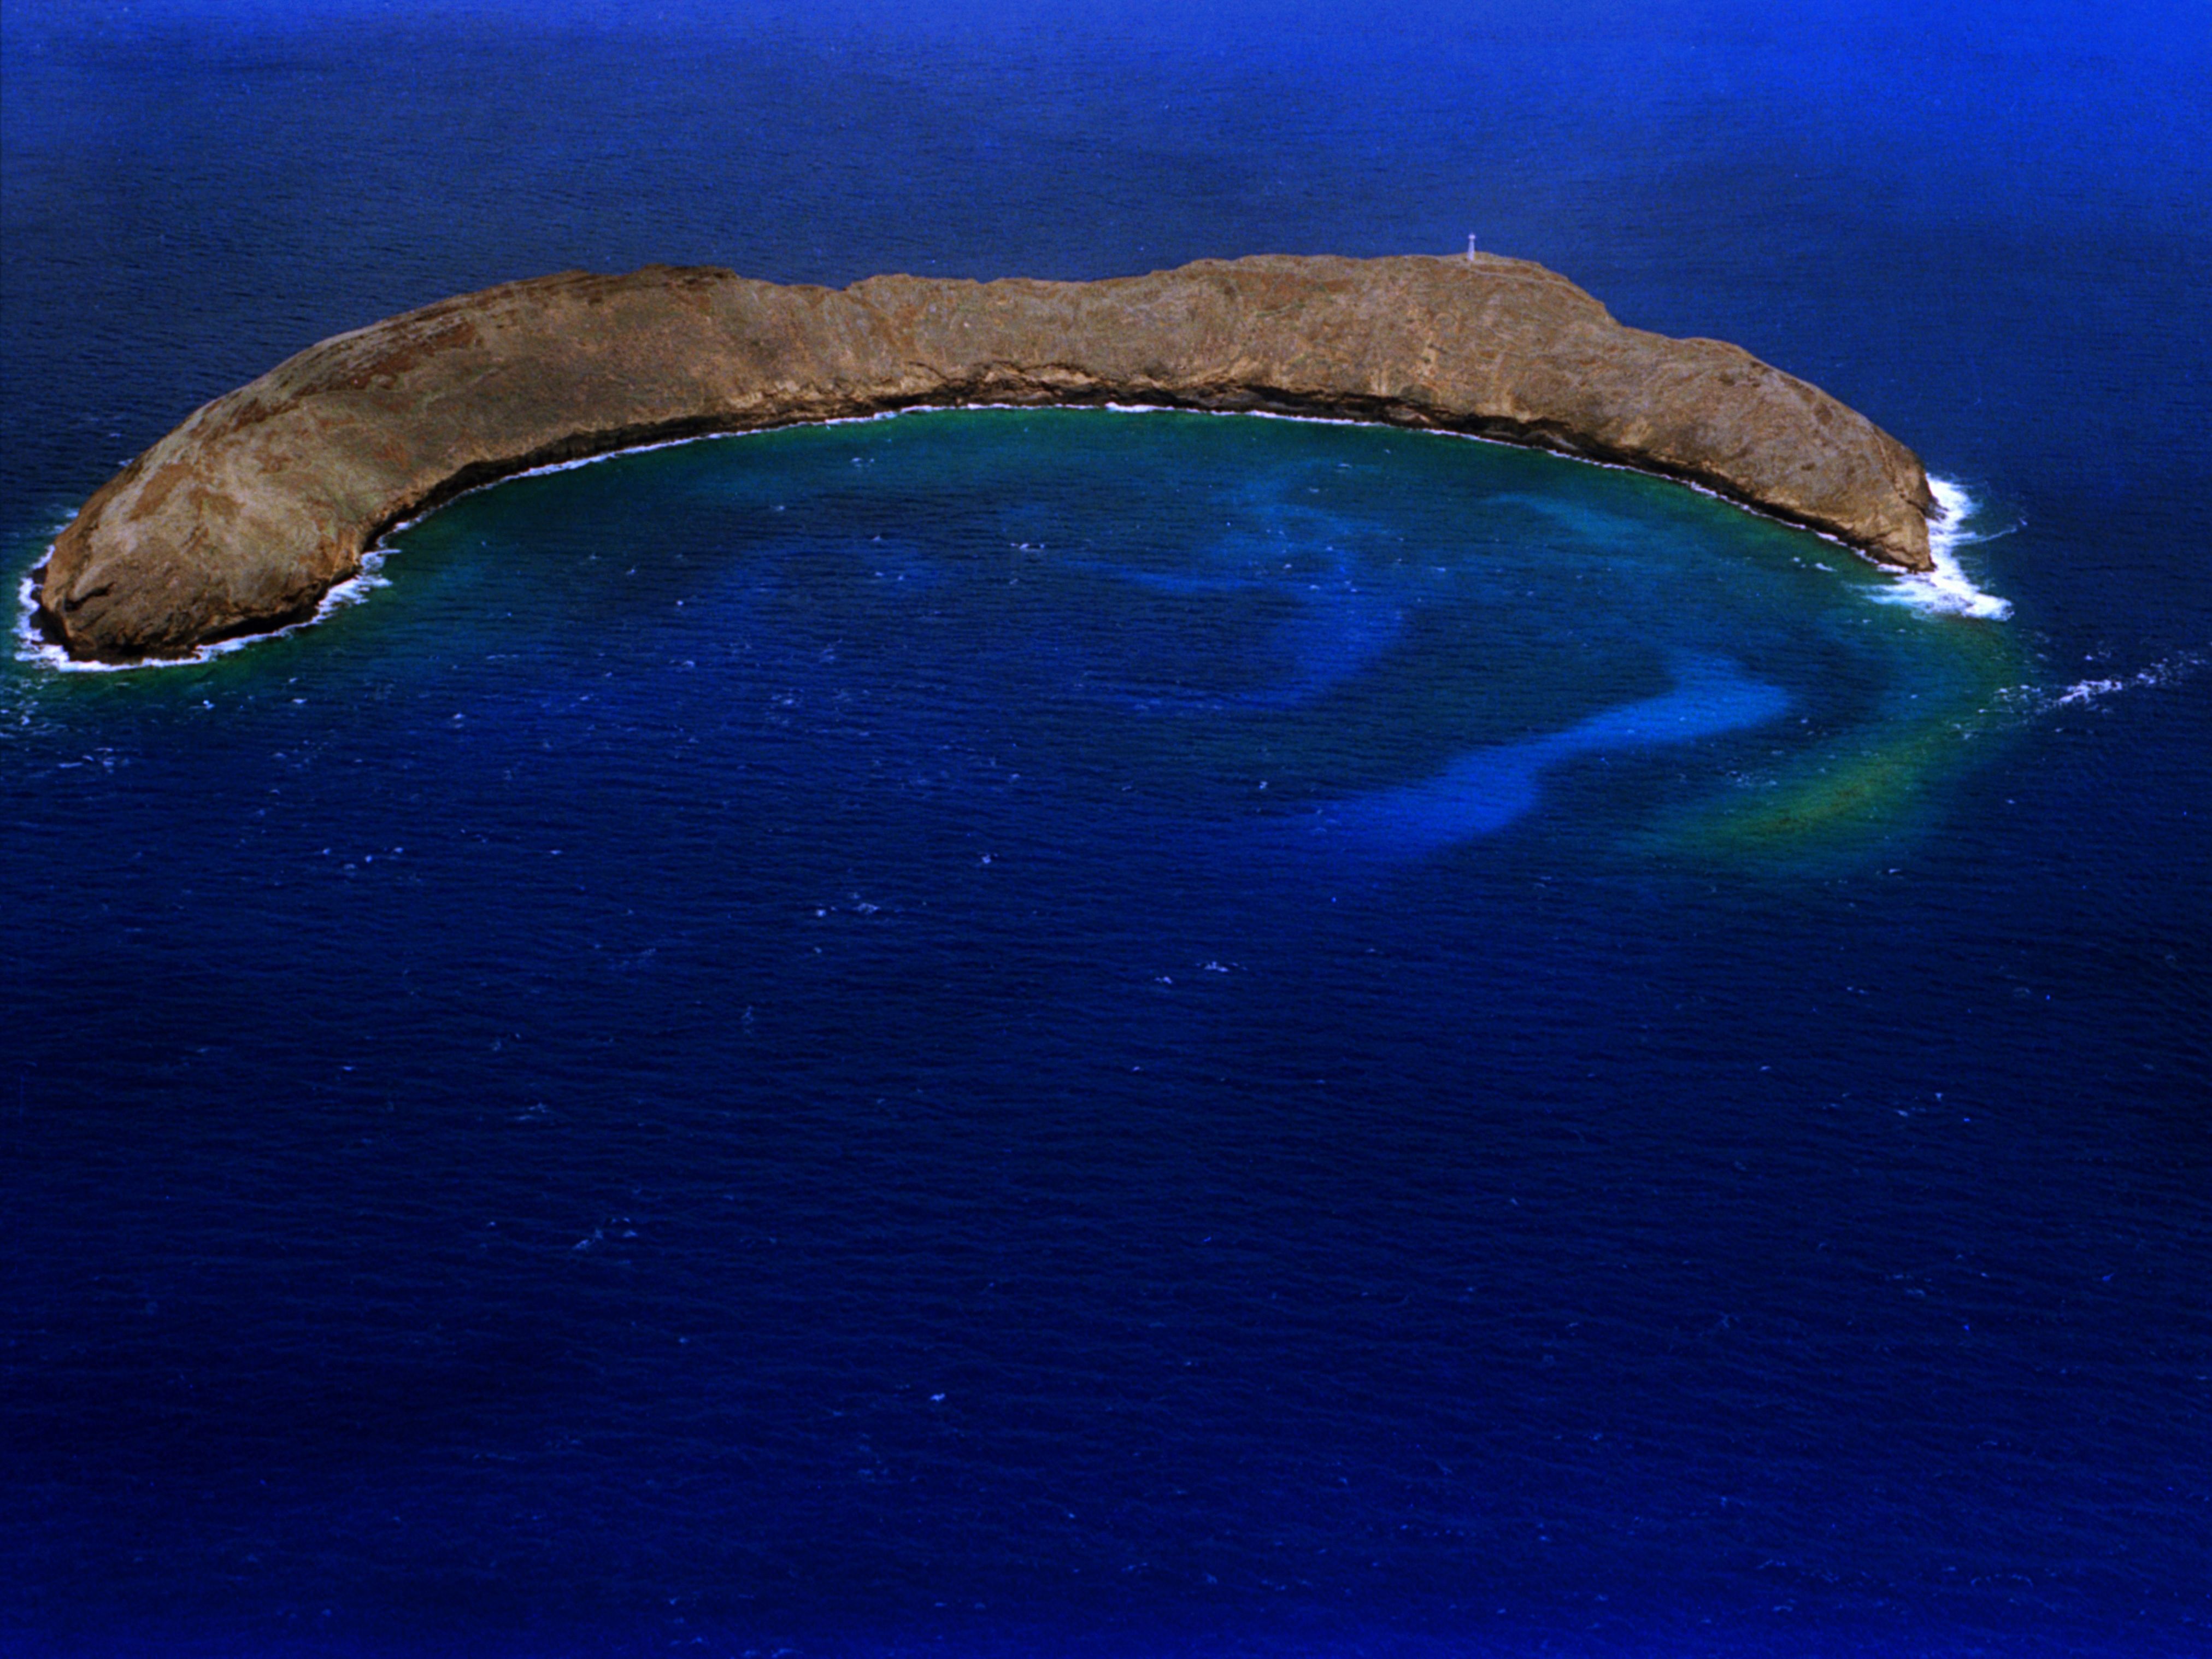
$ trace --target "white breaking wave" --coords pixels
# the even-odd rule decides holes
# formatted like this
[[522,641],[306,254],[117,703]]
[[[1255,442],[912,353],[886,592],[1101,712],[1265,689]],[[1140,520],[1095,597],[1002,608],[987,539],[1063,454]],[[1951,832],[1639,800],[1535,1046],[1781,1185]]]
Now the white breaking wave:
[[1930,551],[1936,568],[1932,572],[1901,574],[1870,595],[1879,602],[1907,605],[1931,613],[2000,621],[2011,614],[2010,602],[1978,588],[1960,566],[1955,553],[1960,545],[1991,539],[2010,530],[1984,533],[1966,527],[1978,503],[1962,485],[1931,476],[1929,482],[1938,507],[1929,521]]
[[2035,688],[2021,688],[2014,693],[2011,700],[2034,713],[2046,713],[2072,706],[2084,706],[2095,703],[2118,692],[2170,685],[2192,677],[2206,665],[2207,656],[2195,652],[2181,652],[2130,674],[2084,678],[2055,692]]

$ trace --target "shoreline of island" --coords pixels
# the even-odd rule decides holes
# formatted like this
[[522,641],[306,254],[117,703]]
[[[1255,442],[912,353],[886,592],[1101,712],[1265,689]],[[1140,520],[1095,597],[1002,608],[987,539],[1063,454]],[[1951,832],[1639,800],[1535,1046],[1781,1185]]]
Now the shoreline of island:
[[[390,580],[380,574],[385,560],[398,550],[390,541],[465,496],[530,477],[550,475],[654,451],[794,429],[791,428],[758,428],[734,433],[711,433],[659,441],[544,465],[480,483],[386,527],[363,552],[360,570],[325,590],[310,615],[197,645],[190,654],[112,661],[71,657],[61,642],[40,626],[39,583],[46,571],[46,556],[19,580],[15,631],[18,659],[64,672],[125,672],[200,665],[260,642],[291,636],[365,600]],[[2009,602],[1978,586],[1955,558],[1960,527],[1977,505],[1962,487],[1931,474],[1929,480],[1940,509],[1929,518],[1932,569],[1908,572],[1870,558],[1863,550],[1826,532],[1807,531],[1895,579],[1893,589],[1871,597],[1934,615],[2002,621],[2012,612]],[[1534,447],[1504,440],[1434,428],[1412,428],[1341,417],[1293,415],[1267,411],[1194,410],[1166,404],[1056,405],[1115,414],[1180,413],[1266,419],[1386,430],[1526,450]],[[948,404],[920,406],[805,424],[824,427],[883,422],[911,416],[956,412],[1027,412],[1039,404]],[[1668,478],[1730,508],[1794,528],[1807,529],[1686,480]],[[1632,472],[1639,469],[1540,447],[1533,451],[1565,463]]]

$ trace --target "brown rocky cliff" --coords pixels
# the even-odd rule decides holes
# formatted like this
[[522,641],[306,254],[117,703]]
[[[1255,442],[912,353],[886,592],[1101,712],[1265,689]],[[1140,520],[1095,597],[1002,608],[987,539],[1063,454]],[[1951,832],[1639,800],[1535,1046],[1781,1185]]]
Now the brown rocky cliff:
[[1591,296],[1540,266],[1495,258],[1352,259],[1268,256],[1087,283],[875,277],[842,291],[756,283],[716,269],[652,267],[619,277],[568,272],[461,296],[323,342],[198,410],[94,495],[56,542],[40,592],[41,624],[76,657],[113,660],[185,654],[201,643],[305,616],[386,528],[468,488],[530,467],[684,434],[738,431],[929,404],[1127,402],[1348,416],[1529,443],[1682,478],[1760,511],[1834,535],[1882,563],[1929,568],[1925,472],[1909,450],[1833,398],[1729,345],[1623,329]]

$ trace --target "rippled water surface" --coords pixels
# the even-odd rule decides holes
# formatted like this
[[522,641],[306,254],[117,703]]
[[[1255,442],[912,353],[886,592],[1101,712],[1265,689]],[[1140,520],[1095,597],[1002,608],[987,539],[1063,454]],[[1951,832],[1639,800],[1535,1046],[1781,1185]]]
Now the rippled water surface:
[[1956,560],[2010,615],[1961,616],[1824,542],[1665,483],[1501,447],[1382,428],[1160,412],[946,410],[643,451],[481,491],[391,538],[357,604],[206,662],[127,673],[0,664],[0,900],[12,925],[1,1031],[0,1645],[31,1655],[2195,1655],[2212,1616],[2212,1173],[2204,384],[2175,343],[2205,333],[2203,47],[2149,6],[2000,26],[1972,9],[1820,14],[1380,10],[1358,33],[1310,11],[607,11],[8,8],[0,553],[12,589],[78,501],[191,408],[318,337],[447,293],[544,270],[702,258],[776,279],[846,283],[878,270],[1084,276],[1245,252],[1497,248],[1546,259],[1640,325],[1727,337],[1836,391],[1917,447],[1960,502]]

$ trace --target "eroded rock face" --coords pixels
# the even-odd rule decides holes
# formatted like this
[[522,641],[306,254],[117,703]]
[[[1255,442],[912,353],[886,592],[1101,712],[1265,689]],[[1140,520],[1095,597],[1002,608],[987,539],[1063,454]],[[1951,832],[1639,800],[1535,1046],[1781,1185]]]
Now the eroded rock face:
[[42,625],[76,657],[119,661],[185,654],[201,643],[304,617],[386,528],[465,489],[531,467],[684,434],[740,431],[924,405],[1133,403],[1346,416],[1506,439],[1681,477],[1768,514],[1833,534],[1882,563],[1926,570],[1931,497],[1921,463],[1902,444],[1820,391],[1725,343],[1626,330],[1573,283],[1533,264],[1496,258],[1346,259],[1266,256],[1089,283],[875,277],[842,291],[754,282],[719,269],[651,267],[624,276],[564,273],[461,296],[325,341],[199,410],[97,492],[56,542],[40,592]]

